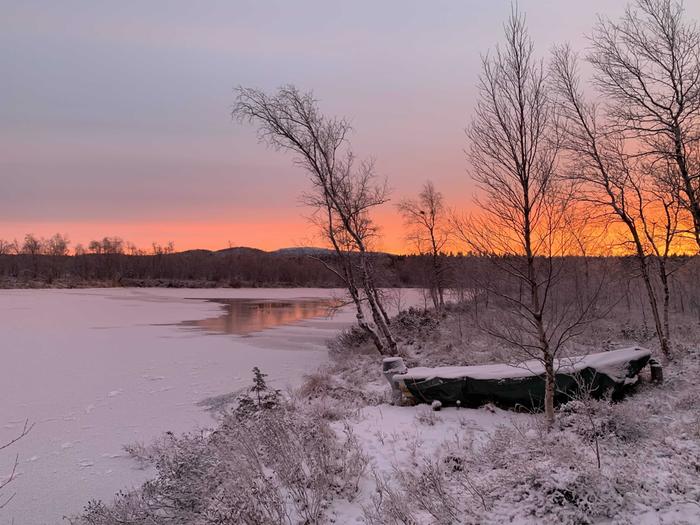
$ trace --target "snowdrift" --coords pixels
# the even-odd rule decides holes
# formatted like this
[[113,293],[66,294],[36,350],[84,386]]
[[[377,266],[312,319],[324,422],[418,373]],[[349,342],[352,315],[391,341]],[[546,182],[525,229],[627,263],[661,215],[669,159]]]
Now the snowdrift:
[[[404,398],[410,402],[431,403],[436,400],[445,405],[477,406],[490,402],[505,406],[542,407],[544,400],[544,366],[537,360],[526,361],[515,365],[505,364],[456,367],[451,366],[430,368],[420,367],[406,369],[394,358],[384,365],[392,386],[400,390]],[[556,378],[556,402],[568,401],[583,382],[590,387],[594,396],[609,394],[619,398],[629,387],[637,382],[639,373],[649,361],[651,356],[650,350],[635,347],[577,357],[571,357],[555,360]],[[391,374],[390,370],[400,372]]]

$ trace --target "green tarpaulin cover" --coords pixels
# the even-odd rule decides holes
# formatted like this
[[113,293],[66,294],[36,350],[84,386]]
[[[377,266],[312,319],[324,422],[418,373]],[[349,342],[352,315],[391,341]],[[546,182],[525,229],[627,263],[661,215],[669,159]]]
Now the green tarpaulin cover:
[[[489,402],[507,406],[519,405],[529,408],[542,407],[544,400],[544,369],[541,361],[533,360],[513,365],[503,364],[458,367],[410,368],[406,373],[393,375],[393,378],[405,395],[419,402],[431,403],[436,400],[446,405],[476,406]],[[556,381],[556,402],[568,401],[582,383],[591,386],[593,394],[598,396],[610,393],[614,396],[619,396],[638,379],[638,374],[649,361],[651,354],[649,350],[635,347],[577,357],[571,357],[555,360]]]

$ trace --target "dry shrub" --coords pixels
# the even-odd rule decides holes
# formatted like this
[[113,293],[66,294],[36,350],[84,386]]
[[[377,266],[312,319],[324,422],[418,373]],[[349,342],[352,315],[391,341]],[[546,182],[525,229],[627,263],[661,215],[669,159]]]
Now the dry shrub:
[[[335,363],[333,369],[326,368],[305,376],[303,384],[295,393],[299,400],[317,412],[326,413],[329,420],[337,420],[347,417],[356,409],[363,406],[380,404],[386,401],[386,391],[384,380],[377,371],[379,367],[375,361],[372,365],[374,369],[372,374],[367,374],[361,378],[353,379],[364,368],[360,366],[354,367],[354,372],[347,369],[352,365],[345,359],[340,363]],[[366,389],[370,377],[380,382],[382,389]],[[339,373],[339,367],[346,367],[344,373]],[[354,362],[359,363],[365,362],[359,359]]]
[[650,433],[651,429],[646,419],[646,414],[636,403],[611,403],[608,399],[592,400],[575,400],[562,405],[559,410],[560,414],[557,424],[562,428],[569,429],[588,442],[596,438],[601,439],[614,439],[623,443],[633,443],[639,441]]
[[149,447],[137,447],[133,449],[141,459],[149,462],[156,470],[155,478],[147,482],[138,490],[118,494],[112,503],[90,502],[81,515],[70,520],[75,525],[105,525],[119,523],[138,525],[182,524],[207,525],[230,523],[255,525],[274,524],[318,523],[330,502],[336,498],[352,500],[358,490],[358,484],[368,461],[349,426],[345,426],[343,436],[339,438],[326,421],[281,400],[273,405],[266,404],[264,391],[259,404],[245,402],[245,411],[235,410],[227,415],[216,430],[176,436],[169,433]]
[[332,355],[342,355],[349,352],[356,353],[371,353],[376,354],[376,350],[372,344],[371,340],[368,334],[358,326],[354,326],[343,330],[334,338],[328,341],[327,345]]
[[408,341],[409,345],[414,340],[425,341],[435,335],[440,325],[440,315],[433,310],[429,310],[412,307],[399,313],[392,321],[392,325],[397,332],[397,336]]
[[417,409],[415,418],[418,423],[429,426],[433,426],[441,420],[438,415],[430,406],[424,405],[420,405]]

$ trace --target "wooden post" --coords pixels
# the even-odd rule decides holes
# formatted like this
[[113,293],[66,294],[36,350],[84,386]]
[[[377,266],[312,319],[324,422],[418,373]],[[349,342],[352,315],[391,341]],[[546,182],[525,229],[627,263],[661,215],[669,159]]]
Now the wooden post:
[[661,365],[657,360],[653,358],[649,360],[649,364],[651,373],[651,382],[660,384],[663,383],[663,369]]
[[382,371],[384,376],[391,386],[392,392],[392,404],[396,405],[400,405],[402,401],[402,397],[401,390],[393,379],[394,374],[402,374],[408,372],[402,358],[398,357],[389,357],[383,359],[382,366]]

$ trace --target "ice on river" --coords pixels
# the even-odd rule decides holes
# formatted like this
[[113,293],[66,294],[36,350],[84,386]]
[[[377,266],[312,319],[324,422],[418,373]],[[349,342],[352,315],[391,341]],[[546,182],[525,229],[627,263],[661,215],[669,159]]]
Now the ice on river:
[[166,431],[183,432],[211,423],[210,417],[197,403],[208,397],[228,393],[249,385],[253,366],[259,366],[279,389],[293,384],[327,358],[324,342],[353,321],[352,312],[346,309],[332,317],[281,316],[285,324],[240,336],[178,325],[221,316],[225,306],[206,298],[286,300],[338,296],[338,291],[306,289],[250,290],[93,289],[89,290],[12,290],[0,292],[0,444],[13,437],[28,419],[35,424],[32,432],[11,448],[0,452],[0,479],[10,472],[15,454],[19,454],[18,478],[4,491],[4,497],[17,493],[9,505],[0,512],[0,524],[15,522],[28,525],[60,523],[63,515],[77,513],[90,498],[110,498],[117,490],[140,483],[148,474],[124,456],[122,445],[138,441],[147,442]]

